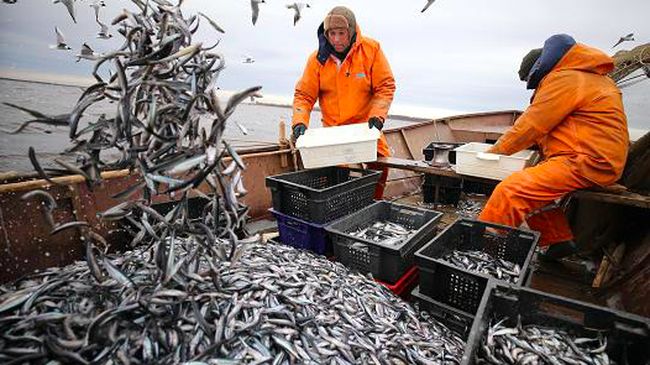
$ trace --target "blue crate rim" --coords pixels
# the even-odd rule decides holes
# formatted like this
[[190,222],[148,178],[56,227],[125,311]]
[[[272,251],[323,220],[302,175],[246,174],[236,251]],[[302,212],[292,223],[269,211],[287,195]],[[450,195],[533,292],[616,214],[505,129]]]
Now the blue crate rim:
[[377,177],[378,179],[382,171],[367,169],[347,168],[334,166],[332,167],[324,167],[312,169],[304,169],[299,171],[286,173],[272,176],[266,176],[266,186],[269,186],[268,182],[272,181],[277,184],[287,185],[293,188],[305,190],[316,193],[327,192],[341,187],[349,183],[351,180],[340,183],[324,189],[317,189],[308,186],[281,179],[284,177],[295,175],[307,172],[308,171],[313,171],[321,169],[344,169],[353,172],[359,172],[363,175],[354,179],[355,180],[363,178],[372,178]]
[[412,243],[413,239],[422,232],[424,228],[431,224],[437,224],[443,215],[443,213],[438,211],[411,206],[403,204],[394,203],[389,201],[381,200],[374,202],[370,205],[356,212],[350,214],[342,218],[348,218],[353,216],[362,215],[365,211],[370,209],[379,204],[388,203],[393,206],[410,209],[422,212],[432,212],[436,214],[432,219],[421,226],[410,238],[402,242],[401,246],[391,246],[378,242],[371,241],[363,238],[353,236],[349,234],[331,227],[338,223],[338,220],[327,224],[325,228],[329,233],[347,238],[353,240],[362,242],[370,246],[373,246],[395,252],[401,254],[402,249],[407,245]]
[[[271,207],[272,208],[268,208],[268,211],[272,213],[274,215],[279,215],[283,218],[285,218],[297,221],[299,223],[307,225],[317,229],[324,229],[326,225],[330,224],[328,223],[320,224],[306,221],[300,218],[284,213],[280,212],[276,210]],[[339,221],[338,220],[338,219],[334,221],[333,222]]]
[[516,228],[498,224],[465,218],[459,218],[450,224],[430,241],[426,243],[417,251],[415,253],[416,262],[425,261],[443,265],[472,275],[507,283],[506,281],[484,274],[463,269],[445,261],[427,256],[421,253],[456,224],[459,224],[463,222],[478,223],[495,228],[502,229],[506,229],[509,231],[517,231],[533,235],[534,242],[529,249],[525,259],[521,266],[521,271],[518,279],[515,285],[523,286],[524,282],[526,279],[526,270],[523,268],[528,268],[536,249],[540,235],[539,232],[521,228]]

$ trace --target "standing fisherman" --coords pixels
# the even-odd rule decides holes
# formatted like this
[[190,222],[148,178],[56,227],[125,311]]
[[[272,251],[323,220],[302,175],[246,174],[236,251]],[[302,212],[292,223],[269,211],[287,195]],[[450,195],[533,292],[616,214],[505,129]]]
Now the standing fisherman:
[[[382,129],[395,91],[395,83],[392,72],[378,42],[372,39],[362,36],[353,12],[346,7],[338,6],[330,11],[318,29],[319,48],[309,56],[303,75],[296,85],[293,106],[293,115],[292,126],[294,139],[304,134],[309,124],[310,113],[317,99],[321,108],[323,125],[326,127],[368,122],[369,128]],[[388,173],[388,169],[372,162],[367,167],[383,171],[375,193],[376,200],[382,197]],[[389,157],[390,153],[385,137],[382,132],[378,145],[378,156]]]

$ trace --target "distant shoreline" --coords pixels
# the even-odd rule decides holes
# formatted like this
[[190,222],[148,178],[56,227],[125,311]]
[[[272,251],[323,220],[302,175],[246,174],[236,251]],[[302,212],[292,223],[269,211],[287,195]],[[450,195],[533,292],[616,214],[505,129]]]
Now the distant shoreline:
[[[76,88],[88,87],[90,85],[84,85],[80,83],[76,83],[72,82],[68,83],[52,80],[31,79],[8,76],[0,76],[0,80],[8,80],[18,82],[31,83]],[[389,114],[389,119],[399,119],[400,121],[419,122],[430,120],[434,118],[416,117],[412,116],[393,114]],[[246,103],[250,105],[257,105],[271,107],[292,108],[292,104],[286,104],[278,102],[271,102],[257,101],[252,103],[248,102]],[[313,110],[320,112],[320,108],[316,105]]]
[[30,83],[44,84],[47,85],[59,86],[75,88],[83,87],[87,87],[87,85],[75,84],[72,83],[68,84],[60,82],[52,81],[48,81],[33,79],[23,79],[14,77],[4,76],[0,76],[0,80],[7,80],[19,82]]
[[[15,76],[4,75],[0,72],[0,80],[6,80],[18,82],[32,83],[36,83],[40,84],[76,88],[84,88],[90,86],[93,80],[89,79],[88,85],[80,82],[76,83],[74,81],[66,82],[55,80],[45,80],[37,78],[23,78]],[[440,116],[434,117],[420,117],[401,114],[390,114],[387,116],[391,119],[415,123],[427,121],[440,118]],[[292,105],[287,103],[277,102],[256,101],[253,103],[245,102],[250,105],[257,105],[271,107],[278,107],[290,109]],[[638,139],[650,131],[648,129],[629,127],[628,125],[631,140],[636,140]],[[474,114],[478,112],[466,112],[464,113],[453,114],[455,115]],[[313,110],[316,111],[320,111],[320,108],[316,105]]]

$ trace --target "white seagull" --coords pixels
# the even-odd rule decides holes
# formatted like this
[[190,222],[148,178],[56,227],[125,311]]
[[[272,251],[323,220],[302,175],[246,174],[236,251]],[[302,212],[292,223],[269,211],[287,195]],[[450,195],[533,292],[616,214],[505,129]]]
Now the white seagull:
[[73,49],[69,46],[68,46],[65,40],[63,35],[58,28],[58,27],[55,26],[56,40],[56,45],[53,45],[49,47],[53,49],[64,50],[69,50]]
[[77,59],[76,63],[77,61],[78,63],[81,59],[96,60],[99,58],[99,54],[96,53],[87,43],[83,43],[79,54],[76,55]]
[[77,23],[75,16],[74,0],[53,0],[54,5],[55,3],[61,3],[66,6],[68,12],[72,18],[75,24],[76,23]]
[[293,9],[294,11],[294,27],[296,24],[300,19],[301,17],[301,12],[305,7],[310,8],[310,6],[308,3],[296,2],[292,4],[288,4],[285,6],[289,9]]
[[612,48],[614,48],[620,44],[626,41],[634,41],[634,33],[630,33],[621,38],[616,42]]
[[112,37],[112,34],[109,33],[109,29],[108,26],[97,19],[97,23],[98,23],[100,27],[100,31],[97,34],[97,38],[104,39],[108,39]]
[[94,9],[96,20],[97,21],[99,21],[99,13],[100,7],[104,7],[106,6],[104,2],[105,1],[97,1],[89,5],[90,7]]
[[251,0],[252,16],[252,21],[253,25],[255,25],[259,15],[259,4],[261,3],[265,3],[265,0]]

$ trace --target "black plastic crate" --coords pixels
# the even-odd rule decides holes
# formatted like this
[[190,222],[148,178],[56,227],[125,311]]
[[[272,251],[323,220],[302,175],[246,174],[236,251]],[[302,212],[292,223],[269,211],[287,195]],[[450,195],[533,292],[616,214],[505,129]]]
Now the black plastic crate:
[[319,224],[328,223],[372,204],[375,190],[381,172],[372,170],[351,169],[339,167],[326,167],[266,177],[266,186],[270,188],[272,195],[273,208],[278,212],[302,219],[309,222]]
[[[478,308],[490,276],[485,274],[473,272],[463,269],[440,259],[455,250],[479,250],[488,253],[496,259],[503,259],[518,264],[521,272],[516,284],[524,285],[533,253],[539,237],[539,233],[465,218],[461,218],[451,224],[435,238],[426,244],[415,254],[417,264],[420,270],[420,285],[421,291],[436,300],[462,310],[470,314],[475,314]],[[500,233],[496,234],[486,231],[487,227],[498,229]]]
[[422,188],[423,196],[423,200],[425,203],[446,204],[457,204],[460,198],[461,192],[461,179],[457,178],[436,175],[430,174],[426,174]]
[[428,312],[437,320],[444,324],[453,331],[460,335],[464,340],[468,340],[476,317],[439,302],[420,292],[420,288],[418,285],[411,293],[412,297],[419,303],[420,308]]
[[[429,143],[429,145],[423,149],[423,154],[425,158],[425,161],[432,161],[436,152],[435,145],[451,145],[455,148],[463,145],[466,143],[452,142],[434,142]],[[456,153],[453,149],[449,150],[448,159],[450,164],[456,164]]]
[[[383,201],[378,201],[362,210],[343,218],[336,222],[326,226],[326,230],[331,234],[335,259],[348,267],[364,273],[371,272],[376,279],[393,284],[414,264],[414,252],[436,235],[436,224],[442,216],[442,213],[430,210]],[[400,224],[412,229],[417,229],[413,236],[396,246],[385,245],[349,235],[348,233],[370,225],[377,221],[387,221]]]
[[520,317],[522,325],[538,325],[548,328],[559,328],[579,337],[596,337],[599,332],[607,337],[607,346],[606,351],[609,358],[618,364],[647,364],[650,357],[650,320],[646,318],[538,291],[533,289],[502,285],[493,280],[488,286],[488,294],[483,302],[473,326],[465,348],[462,365],[478,364],[476,357],[487,330],[493,322],[506,318],[505,325],[516,326]]

